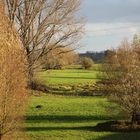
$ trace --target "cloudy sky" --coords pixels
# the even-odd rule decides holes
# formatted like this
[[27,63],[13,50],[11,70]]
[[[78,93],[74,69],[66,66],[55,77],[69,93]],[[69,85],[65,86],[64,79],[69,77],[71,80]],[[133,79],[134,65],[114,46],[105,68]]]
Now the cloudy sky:
[[99,51],[118,46],[120,41],[121,42],[124,38],[125,39],[131,40],[134,34],[139,34],[140,32],[140,0],[81,0],[82,2],[81,10],[81,14],[85,19],[86,22],[85,27],[85,34],[81,42],[82,48],[78,51],[82,52],[89,51]]

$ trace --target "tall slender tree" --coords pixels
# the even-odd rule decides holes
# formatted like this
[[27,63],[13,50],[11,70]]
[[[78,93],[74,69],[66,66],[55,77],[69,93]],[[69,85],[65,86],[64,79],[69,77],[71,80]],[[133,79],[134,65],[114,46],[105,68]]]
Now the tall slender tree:
[[21,41],[20,43],[19,38],[16,33],[14,28],[10,26],[10,22],[7,17],[7,16],[4,15],[4,10],[2,1],[0,1],[0,140],[14,140],[18,137],[15,134],[21,126],[21,123],[23,115],[24,105],[26,97],[26,75],[25,71],[26,71],[25,61],[24,52],[21,46],[22,46]]

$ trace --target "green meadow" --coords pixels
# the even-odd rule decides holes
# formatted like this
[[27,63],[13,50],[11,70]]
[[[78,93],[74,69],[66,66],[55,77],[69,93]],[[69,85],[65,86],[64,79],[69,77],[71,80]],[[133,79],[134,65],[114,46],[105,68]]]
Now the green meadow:
[[[29,106],[27,110],[26,125],[26,133],[29,138],[29,140],[139,140],[140,138],[140,134],[139,132],[131,133],[104,132],[97,130],[96,130],[95,126],[99,123],[111,120],[123,119],[120,115],[120,109],[116,104],[112,103],[109,102],[106,98],[100,97],[83,97],[67,96],[47,95],[43,95],[39,97],[31,97]],[[36,108],[37,104],[43,106],[40,108]]]
[[[98,79],[98,71],[94,69],[90,70],[76,69],[71,68],[63,70],[51,70],[37,73],[36,78],[39,82],[44,84],[49,87],[54,86],[56,88],[55,92],[48,93],[43,93],[39,96],[33,96],[30,98],[29,105],[26,112],[26,133],[29,139],[30,140],[140,140],[140,132],[131,133],[115,132],[111,132],[101,131],[96,129],[96,124],[104,122],[114,120],[121,120],[127,118],[127,116],[122,116],[122,111],[120,107],[114,103],[108,101],[105,97],[99,96],[72,96],[66,93],[71,92],[71,93],[79,91],[77,89],[73,90],[74,89],[69,88],[69,90],[63,90],[63,96],[59,94],[62,90],[60,87],[62,86],[66,88],[67,86],[78,87],[78,85],[84,86],[90,83],[91,87]],[[85,89],[90,90],[90,86]],[[37,106],[41,106],[38,109]]]
[[37,78],[38,79],[47,85],[54,85],[58,84],[58,85],[62,84],[69,85],[73,85],[83,83],[91,82],[95,82],[97,79],[97,71],[95,70],[91,70],[75,69],[69,69],[65,70],[49,70],[44,72],[40,72],[36,74]]

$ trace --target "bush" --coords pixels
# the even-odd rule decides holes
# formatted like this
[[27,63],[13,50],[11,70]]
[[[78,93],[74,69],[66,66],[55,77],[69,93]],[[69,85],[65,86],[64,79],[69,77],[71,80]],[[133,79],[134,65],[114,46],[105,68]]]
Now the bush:
[[93,64],[93,60],[92,59],[87,57],[83,57],[81,60],[82,67],[85,69],[89,69],[92,68]]

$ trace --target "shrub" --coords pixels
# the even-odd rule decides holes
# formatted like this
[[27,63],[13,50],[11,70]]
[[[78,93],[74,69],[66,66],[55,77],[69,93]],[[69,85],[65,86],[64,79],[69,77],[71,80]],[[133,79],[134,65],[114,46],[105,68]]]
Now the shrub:
[[92,59],[87,57],[83,57],[81,60],[82,67],[86,69],[88,69],[92,68],[93,64],[93,60]]

